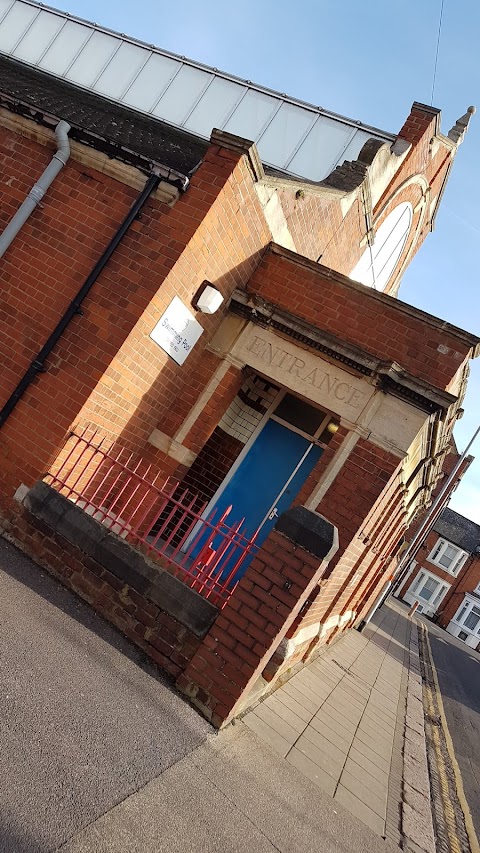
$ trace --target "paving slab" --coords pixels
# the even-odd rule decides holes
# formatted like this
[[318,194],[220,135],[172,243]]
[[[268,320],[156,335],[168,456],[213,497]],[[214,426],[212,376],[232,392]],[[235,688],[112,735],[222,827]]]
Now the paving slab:
[[[298,727],[294,727],[286,718],[290,713],[288,710],[284,713],[280,708],[278,714],[263,702],[255,708],[254,715],[258,717],[292,745],[293,745],[299,736]],[[300,731],[303,731],[303,725]]]
[[300,749],[304,748],[308,749],[310,744],[330,759],[335,764],[344,764],[348,750],[334,744],[322,733],[318,732],[310,727],[308,727],[295,744]]
[[356,762],[349,756],[346,761],[340,781],[344,784],[344,775],[348,774],[352,776],[360,782],[366,787],[371,790],[380,798],[387,795],[389,780],[389,775],[380,771],[373,775],[369,773],[364,763],[361,765]]
[[[284,702],[279,700],[274,694],[270,698],[260,705],[257,711],[261,708],[270,710],[280,717],[298,733],[302,732],[310,721],[311,717],[305,714],[301,716]],[[296,706],[296,710],[298,710],[300,706]],[[263,716],[259,712],[257,716]]]
[[295,749],[305,755],[323,772],[327,774],[337,782],[341,774],[345,759],[344,755],[338,752],[337,757],[332,756],[331,752],[328,753],[321,748],[319,748],[303,735],[295,744]]
[[323,721],[328,726],[333,727],[338,731],[350,735],[353,737],[358,725],[355,721],[353,721],[334,709],[326,707],[324,704],[317,713],[313,717],[310,724],[313,725],[313,721],[316,720]]
[[302,751],[295,747],[288,753],[287,761],[331,797],[333,797],[337,786],[337,779],[322,770],[318,763],[313,761]]
[[281,756],[285,757],[293,744],[281,736],[276,730],[272,728],[263,720],[254,713],[250,713],[245,721],[245,725],[260,737]]
[[396,720],[392,719],[388,720],[379,716],[372,711],[367,706],[362,718],[362,724],[374,726],[381,736],[391,736],[396,726]]
[[335,723],[336,722],[327,717],[328,723],[325,722],[325,718],[322,718],[317,715],[311,721],[305,732],[306,736],[311,732],[317,731],[340,749],[347,753],[353,740],[354,733],[340,728],[334,729]]
[[384,741],[379,739],[376,735],[357,729],[352,746],[356,746],[361,743],[385,761],[390,762],[393,746],[393,739],[390,741]]
[[108,812],[67,842],[61,853],[155,853],[253,853],[352,853],[398,853],[398,848],[379,837],[366,824],[370,816],[366,810],[361,823],[353,813],[352,802],[349,809],[342,807],[341,796],[335,801],[317,784],[311,782],[304,767],[300,772],[292,762],[284,761],[242,724],[238,723],[201,746],[159,778]]
[[365,769],[365,772],[374,777],[381,779],[386,775],[388,779],[390,768],[390,762],[383,759],[370,749],[359,742],[351,745],[348,755],[349,759]]
[[342,805],[362,822],[368,826],[377,834],[383,837],[385,830],[385,820],[378,815],[349,790],[343,786],[339,785],[333,799]]
[[271,702],[280,702],[282,706],[285,706],[299,718],[307,724],[312,718],[312,714],[302,706],[299,702],[286,692],[282,692],[281,696],[276,693],[274,693],[264,701],[268,704]]
[[391,747],[392,743],[395,725],[388,730],[386,730],[382,727],[371,722],[371,718],[366,718],[364,714],[355,733],[359,736],[363,733],[367,738],[371,738],[382,747]]
[[319,707],[317,699],[313,700],[297,689],[295,687],[291,682],[288,682],[282,686],[280,698],[285,695],[289,696],[313,716],[316,713]]
[[288,682],[281,688],[282,696],[284,692],[295,700],[313,715],[319,708],[322,703],[314,693],[301,685],[294,684],[292,678],[292,682]]
[[366,784],[366,780],[360,780],[355,776],[344,770],[340,778],[339,787],[344,787],[352,793],[385,822],[386,807],[387,791],[379,793]]
[[[273,694],[273,698],[257,706],[253,713],[275,726],[275,714],[282,716],[282,724],[277,726],[279,736],[289,735],[281,743],[282,750],[295,729],[297,737],[285,754],[287,761],[327,793],[332,795],[378,833],[384,834],[387,828],[398,841],[400,829],[401,780],[398,768],[402,766],[402,743],[397,734],[399,720],[403,731],[406,703],[406,670],[409,658],[406,639],[410,637],[410,628],[401,609],[387,605],[363,633],[353,632],[340,640]],[[421,732],[412,730],[411,747],[419,742]],[[291,702],[302,709],[301,716],[292,717]],[[281,752],[272,734],[268,732],[269,741]],[[252,727],[261,737],[261,730],[256,719]],[[290,707],[283,710],[283,696]],[[265,714],[260,711],[262,704],[266,705]],[[249,713],[244,719],[249,726]]]

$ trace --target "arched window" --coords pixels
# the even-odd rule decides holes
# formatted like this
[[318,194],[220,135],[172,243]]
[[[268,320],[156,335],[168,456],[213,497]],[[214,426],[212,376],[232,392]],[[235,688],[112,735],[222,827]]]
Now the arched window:
[[398,205],[387,217],[376,232],[373,245],[367,247],[355,267],[350,274],[351,278],[367,286],[380,290],[384,290],[397,265],[399,259],[405,246],[410,231],[413,215],[413,209],[410,202],[403,202]]

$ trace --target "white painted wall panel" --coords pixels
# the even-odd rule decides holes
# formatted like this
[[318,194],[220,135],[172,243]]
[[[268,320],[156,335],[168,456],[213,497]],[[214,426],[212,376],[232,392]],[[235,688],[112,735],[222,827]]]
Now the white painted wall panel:
[[101,32],[95,31],[94,30],[72,64],[65,73],[66,79],[85,88],[91,88],[99,75],[114,55],[120,44],[118,39]]
[[262,159],[266,164],[315,181],[321,180],[346,159],[356,159],[363,144],[373,136],[390,142],[394,137],[376,129],[364,127],[353,121],[217,71],[57,11],[41,6],[34,0],[0,0],[0,51],[24,62],[144,113],[152,115],[208,139],[214,127],[256,142]]
[[15,58],[29,62],[37,63],[41,58],[45,50],[52,41],[58,34],[65,22],[61,17],[57,16],[40,13],[35,19],[23,36],[13,53]]
[[[62,78],[77,54],[89,39],[91,32],[88,27],[73,21],[67,21],[65,25],[54,40],[48,47],[38,64],[39,68],[52,74]],[[35,65],[34,61],[29,63]]]
[[213,79],[213,75],[183,64],[152,111],[155,116],[166,119],[171,123],[182,126],[204,90]]
[[36,7],[17,2],[14,6],[10,8],[0,26],[0,50],[6,53],[13,53],[17,44],[33,22],[39,11]]
[[116,100],[122,98],[128,86],[141,69],[145,62],[145,50],[127,42],[123,42],[111,61],[100,75],[97,81],[95,88],[104,95]]

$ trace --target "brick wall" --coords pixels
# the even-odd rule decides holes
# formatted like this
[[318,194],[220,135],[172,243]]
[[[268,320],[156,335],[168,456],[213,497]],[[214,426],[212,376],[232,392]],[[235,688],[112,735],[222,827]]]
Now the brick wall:
[[[254,189],[246,158],[211,146],[188,191],[174,208],[178,222],[164,233],[169,245],[174,244],[179,259],[166,262],[162,246],[158,244],[158,223],[153,219],[146,229],[143,239],[144,249],[148,254],[148,270],[158,289],[124,344],[116,355],[78,417],[108,427],[113,422],[124,443],[141,446],[156,427],[171,437],[175,435],[219,365],[219,358],[205,349],[223,317],[226,307],[213,316],[197,315],[205,331],[183,367],[177,366],[147,335],[176,294],[187,304],[205,279],[209,280],[228,298],[233,288],[245,285],[270,238]],[[226,383],[238,381],[232,370],[224,379],[215,397],[207,405],[203,422],[211,432],[220,415],[217,404]],[[198,450],[208,437],[203,426],[198,424],[186,441],[188,447]],[[171,463],[156,453],[156,459],[167,465]],[[180,235],[186,240],[181,254]]]
[[234,593],[198,649],[185,671],[177,680],[178,686],[214,725],[221,727],[272,686],[262,676],[268,664],[308,596],[319,581],[336,546],[334,528],[327,522],[321,522],[321,533],[315,529],[318,522],[313,513],[297,507],[280,517],[276,530],[272,531],[240,581]]
[[383,492],[399,465],[399,460],[397,456],[372,444],[364,439],[359,439],[330,487],[315,510],[329,519],[339,528],[339,555],[336,562],[357,532],[369,517],[370,512]]
[[26,506],[20,507],[9,535],[31,557],[120,630],[171,677],[176,678],[186,667],[218,612],[216,608],[162,569],[144,558],[125,542],[40,481],[26,498]]
[[[4,493],[10,497],[21,481],[31,484],[47,467],[61,445],[72,421],[92,422],[107,434],[121,437],[122,443],[140,449],[155,427],[173,437],[219,365],[215,355],[204,350],[224,314],[200,318],[206,330],[184,369],[178,368],[147,336],[172,297],[178,294],[187,304],[204,279],[209,279],[228,297],[234,287],[245,285],[256,268],[271,237],[255,188],[255,179],[247,155],[213,143],[193,178],[189,189],[172,209],[151,198],[85,301],[83,316],[75,317],[49,360],[48,371],[32,385],[2,430],[1,479]],[[2,264],[0,280],[3,285],[0,324],[0,353],[4,367],[0,381],[0,401],[7,397],[101,253],[136,196],[136,190],[71,160],[11,247]],[[338,195],[298,194],[295,186],[280,191],[299,249],[315,260],[317,256],[347,272],[346,257],[360,246],[363,224],[356,202],[343,220]],[[297,268],[290,284],[270,282],[270,295],[321,327],[345,333],[369,347],[374,333],[383,331],[369,316],[363,323],[359,313],[369,301],[365,291],[349,293],[347,306],[337,285]],[[51,156],[52,150],[0,127],[0,165],[12,178],[4,189],[3,222],[9,218]],[[237,372],[231,368],[184,443],[198,453],[218,424],[223,400],[237,380]],[[403,350],[394,355],[425,366],[426,373],[440,368],[434,342],[427,339],[420,355],[416,329]],[[400,338],[405,318],[383,317],[387,330],[377,344],[382,354],[390,341]],[[428,121],[417,150],[392,183],[392,188],[424,158]],[[173,460],[146,446],[145,453],[165,468],[165,474],[184,473]],[[436,166],[439,180],[442,170],[439,161]]]
[[208,502],[216,492],[238,456],[245,446],[237,439],[229,435],[218,426],[200,452],[197,458],[190,467],[182,480],[182,485],[198,495]]
[[403,598],[408,591],[414,584],[419,573],[424,569],[449,584],[450,588],[436,612],[436,620],[442,627],[446,627],[456,612],[463,599],[465,592],[471,592],[480,581],[480,558],[470,555],[457,578],[437,565],[429,562],[427,558],[438,541],[440,535],[435,531],[431,531],[422,545],[415,557],[416,565],[397,593],[399,598]]
[[295,650],[293,661],[310,653],[321,643],[328,641],[352,619],[358,621],[384,584],[392,550],[404,530],[405,516],[402,504],[402,491],[398,477],[399,459],[394,455],[360,439],[317,508],[317,512],[331,521],[338,528],[339,548],[336,556],[330,561],[329,568],[318,590],[309,597],[309,602],[287,635],[294,640],[303,630],[316,625],[322,626],[321,637],[315,636]]
[[162,567],[162,556],[153,562],[41,480],[26,495],[10,533],[28,554],[118,628],[168,674],[214,725],[221,726],[272,686],[261,674],[313,588],[318,582],[337,546],[336,531],[331,524],[302,508],[293,509],[282,515],[273,531],[260,549],[222,610],[203,598]]
[[[246,157],[211,146],[189,189],[172,209],[151,199],[85,300],[83,316],[75,317],[49,360],[48,371],[32,385],[2,430],[1,477],[4,494],[10,496],[21,481],[31,484],[47,467],[61,445],[73,420],[91,421],[109,435],[121,436],[124,444],[133,443],[138,448],[158,424],[171,436],[191,409],[218,364],[218,359],[203,349],[222,318],[222,311],[214,317],[201,317],[206,330],[185,371],[179,368],[147,337],[164,309],[176,293],[187,303],[207,276],[228,296],[231,289],[247,280],[270,236],[261,215]],[[0,349],[4,367],[0,381],[0,401],[5,400],[73,297],[137,196],[136,191],[71,160],[5,256],[0,276],[3,287],[0,320]],[[53,153],[45,148],[1,128],[0,164],[13,179],[6,188],[2,217],[9,218]],[[220,416],[221,399],[230,384],[238,382],[238,370],[232,369],[225,375],[204,419],[202,428],[212,431]],[[209,435],[190,436],[198,450]]]
[[345,341],[346,334],[349,342],[380,358],[396,361],[411,374],[439,388],[446,389],[461,366],[469,356],[470,346],[452,332],[440,326],[426,324],[427,315],[420,312],[415,316],[403,303],[354,283],[324,267],[306,263],[293,254],[275,248],[267,252],[251,280],[248,290]]
[[[49,360],[48,371],[33,384],[1,432],[0,484],[7,499],[2,508],[14,519],[17,506],[9,499],[21,481],[30,485],[46,470],[62,445],[72,423],[91,423],[129,449],[138,451],[166,475],[186,476],[208,500],[241,448],[218,430],[220,418],[240,387],[242,376],[234,366],[228,369],[182,443],[199,456],[190,470],[146,443],[154,427],[173,438],[221,364],[207,346],[225,315],[228,298],[235,287],[247,288],[327,331],[383,359],[393,359],[415,375],[444,389],[468,354],[468,346],[447,329],[434,328],[385,297],[356,287],[326,267],[314,266],[287,252],[266,251],[271,237],[256,190],[251,161],[243,152],[212,144],[188,189],[172,209],[151,198],[85,301],[83,316],[75,317]],[[8,252],[1,269],[0,353],[4,367],[0,380],[0,402],[7,397],[116,230],[138,192],[71,160]],[[316,603],[303,615],[305,621],[356,608],[361,590],[373,595],[381,576],[380,558],[368,558],[357,533],[391,477],[393,461],[360,441],[318,510],[339,525],[342,556]],[[357,198],[344,219],[337,194],[299,193],[284,187],[279,195],[300,252],[347,273],[362,250],[365,220]],[[175,294],[188,304],[205,278],[225,295],[225,305],[216,315],[199,317],[205,332],[183,368],[178,367],[147,336]],[[0,128],[0,164],[12,179],[5,188],[5,205],[0,216],[8,220],[53,152]],[[390,212],[381,208],[392,189],[400,191],[395,200],[418,200],[418,184],[403,188],[401,183],[416,169],[427,170],[436,188],[444,177],[445,151],[432,155],[427,140],[433,128],[431,115],[416,117],[404,133],[416,146],[376,209],[381,219]],[[297,502],[305,501],[347,432],[340,429],[303,487]],[[350,583],[361,566],[364,586]]]
[[[398,136],[413,145],[400,169],[386,185],[372,211],[375,228],[379,227],[396,206],[405,201],[411,202],[414,211],[410,233],[397,264],[400,272],[404,262],[418,251],[429,231],[430,213],[427,205],[439,196],[451,158],[451,151],[442,144],[433,146],[432,141],[437,132],[438,116],[436,111],[415,103]],[[310,192],[307,186],[300,195],[282,188],[278,192],[283,212],[298,253],[346,275],[350,274],[365,249],[365,213],[361,191],[356,195],[345,216],[341,210],[339,196],[327,191],[321,192],[321,186]],[[344,187],[347,194],[348,182],[353,180],[347,165],[338,168],[333,175],[335,186],[342,186],[342,172],[345,172]],[[397,293],[399,281],[394,277],[388,284],[388,292]],[[429,196],[425,198],[425,185],[430,185]],[[422,213],[422,201],[427,204],[426,215]],[[325,182],[325,188],[332,182],[331,178]],[[365,174],[358,168],[358,176]],[[425,182],[417,178],[425,175]]]
[[[0,314],[0,354],[2,365],[0,380],[0,401],[6,399],[78,289],[135,198],[135,190],[70,162],[48,193],[48,197],[26,224],[2,260],[0,272],[1,307]],[[78,411],[100,377],[106,364],[126,337],[125,327],[136,317],[135,295],[130,303],[130,283],[125,279],[110,289],[107,302],[104,296],[93,313],[91,304],[86,305],[85,316],[74,320],[67,335],[51,359],[49,370],[29,391],[2,431],[0,477],[4,482],[10,472],[17,486],[23,476],[32,480],[61,441],[74,413]],[[52,151],[0,128],[0,169],[11,177],[2,189],[1,227],[9,220],[51,157]],[[144,305],[150,298],[146,287],[142,294],[135,294]]]
[[437,621],[442,627],[446,628],[451,620],[454,616],[462,602],[466,592],[472,592],[480,583],[480,558],[476,556],[470,556],[457,581],[454,585],[441,604],[437,612]]

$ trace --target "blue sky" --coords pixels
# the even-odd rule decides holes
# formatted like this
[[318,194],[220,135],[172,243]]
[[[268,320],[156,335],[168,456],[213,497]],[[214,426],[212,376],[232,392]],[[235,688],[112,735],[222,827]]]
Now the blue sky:
[[[394,133],[400,129],[414,100],[431,103],[433,71],[441,0],[406,0],[402,5],[376,0],[360,3],[355,0],[275,0],[243,0],[242,4],[220,3],[215,0],[180,0],[176,4],[159,0],[79,0],[50,0],[50,4],[166,49]],[[480,296],[476,257],[480,240],[480,172],[477,153],[480,149],[480,111],[473,119],[464,144],[460,148],[434,230],[404,276],[400,296],[403,300],[480,335]],[[473,0],[445,0],[434,104],[442,109],[442,130],[446,133],[471,103],[480,105],[480,65],[478,61],[478,33],[480,29],[480,5]],[[472,452],[478,456],[451,502],[451,507],[480,523],[480,439]],[[473,363],[464,416],[454,432],[457,443],[462,450],[480,419],[480,358]]]

